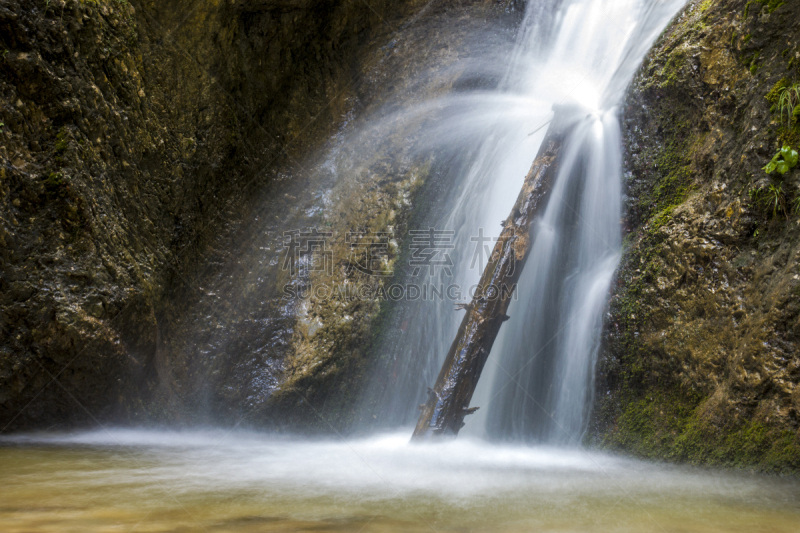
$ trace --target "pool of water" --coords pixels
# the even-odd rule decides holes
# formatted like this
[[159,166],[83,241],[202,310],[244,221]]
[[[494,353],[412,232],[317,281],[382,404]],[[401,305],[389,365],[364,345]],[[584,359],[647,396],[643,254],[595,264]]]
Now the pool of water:
[[409,445],[409,433],[384,435],[358,440],[305,440],[257,433],[216,431],[166,432],[135,430],[116,430],[85,433],[19,435],[0,438],[0,532],[150,532],[391,531],[478,532],[547,531],[570,532],[795,532],[800,531],[800,480],[767,476],[651,464],[593,452],[491,444],[476,440],[462,439],[431,445]]

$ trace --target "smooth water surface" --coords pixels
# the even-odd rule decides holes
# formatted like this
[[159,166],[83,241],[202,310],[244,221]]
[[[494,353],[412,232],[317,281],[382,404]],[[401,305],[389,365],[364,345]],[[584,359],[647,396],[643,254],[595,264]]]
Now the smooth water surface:
[[238,431],[168,432],[117,430],[67,435],[44,434],[3,438],[0,442],[0,532],[18,532],[315,531],[465,531],[784,532],[800,531],[800,481],[792,479],[655,465],[581,450],[498,445],[465,438],[422,447],[408,444],[408,432],[354,440],[313,441]]

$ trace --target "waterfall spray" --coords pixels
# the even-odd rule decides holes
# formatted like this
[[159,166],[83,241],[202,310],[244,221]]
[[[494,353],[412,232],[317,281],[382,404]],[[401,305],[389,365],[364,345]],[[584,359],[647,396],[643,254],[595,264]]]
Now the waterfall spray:
[[[453,282],[462,287],[476,286],[483,269],[475,266],[475,235],[495,240],[501,232],[498,222],[506,217],[520,189],[527,170],[544,137],[553,106],[567,104],[582,109],[582,118],[571,128],[560,157],[560,165],[549,204],[540,214],[530,259],[519,281],[518,293],[508,312],[511,319],[504,325],[490,354],[471,405],[482,407],[463,431],[491,438],[525,440],[562,444],[578,444],[585,427],[593,388],[593,376],[603,312],[611,279],[619,261],[621,201],[621,138],[617,106],[631,77],[659,33],[683,4],[683,0],[554,0],[529,3],[506,69],[495,90],[448,96],[427,106],[458,109],[458,121],[439,126],[437,143],[471,154],[455,194],[436,226],[456,231]],[[459,326],[460,316],[450,307],[432,305],[408,315],[409,331],[424,338],[425,342],[407,341],[384,346],[400,372],[397,382],[417,384],[402,390],[388,388],[384,396],[388,408],[381,415],[402,425],[416,418],[416,405],[431,400],[426,391],[434,382]],[[468,122],[481,141],[470,146],[455,135],[441,135],[442,131]]]

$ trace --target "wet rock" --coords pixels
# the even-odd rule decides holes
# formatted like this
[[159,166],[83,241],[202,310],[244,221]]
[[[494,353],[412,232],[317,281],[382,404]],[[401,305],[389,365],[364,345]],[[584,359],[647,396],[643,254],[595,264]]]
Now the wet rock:
[[[362,80],[362,72],[387,72],[374,68],[395,28],[428,4],[420,0],[399,1],[275,2],[154,1],[0,0],[0,230],[0,427],[11,429],[89,424],[93,420],[197,420],[198,415],[226,419],[246,405],[261,406],[291,375],[282,369],[302,337],[295,337],[293,310],[265,288],[282,286],[280,275],[244,285],[245,274],[263,267],[257,261],[245,270],[234,259],[263,221],[300,210],[313,192],[299,163],[336,133],[360,105],[368,105],[380,78]],[[323,360],[324,379],[304,374],[309,390],[332,390],[330,368],[344,368],[345,351],[327,350],[337,340],[351,338],[348,327],[328,327],[328,322],[357,323],[362,336],[372,315],[349,308],[320,318],[311,360]],[[493,2],[451,1],[439,5],[440,12]],[[259,310],[248,316],[231,303],[249,298]],[[417,65],[409,57],[396,71],[399,78]],[[224,330],[231,343],[220,343],[213,333]],[[383,188],[375,197],[389,198],[398,191]],[[64,388],[52,385],[48,373],[57,376]],[[200,409],[211,397],[214,409]],[[276,235],[287,228],[270,228]]]
[[611,301],[598,371],[597,399],[588,440],[598,445],[646,457],[794,472],[800,471],[800,419],[793,399],[800,377],[793,364],[799,341],[796,273],[800,272],[797,214],[769,203],[761,194],[781,186],[782,201],[790,202],[800,195],[795,183],[796,169],[780,180],[761,169],[784,142],[800,145],[800,126],[780,128],[769,95],[780,79],[798,79],[800,65],[793,59],[800,46],[800,13],[797,4],[711,0],[691,2],[652,49],[628,93],[623,118],[628,169],[627,224],[630,232]]

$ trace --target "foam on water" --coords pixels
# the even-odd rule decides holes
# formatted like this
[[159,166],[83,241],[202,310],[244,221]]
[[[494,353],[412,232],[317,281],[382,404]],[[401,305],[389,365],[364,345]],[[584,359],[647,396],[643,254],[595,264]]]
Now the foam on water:
[[738,527],[758,526],[773,531],[790,531],[799,518],[800,485],[796,480],[656,465],[585,450],[497,444],[466,438],[422,446],[409,444],[408,433],[393,433],[352,440],[316,440],[235,430],[159,431],[118,429],[71,434],[31,434],[0,438],[0,500],[0,531],[105,531],[117,528],[162,531],[177,529],[234,531],[311,530],[335,526],[347,530],[448,530],[468,526],[476,530],[499,531],[551,530],[566,531],[614,530],[631,531],[731,531]]

